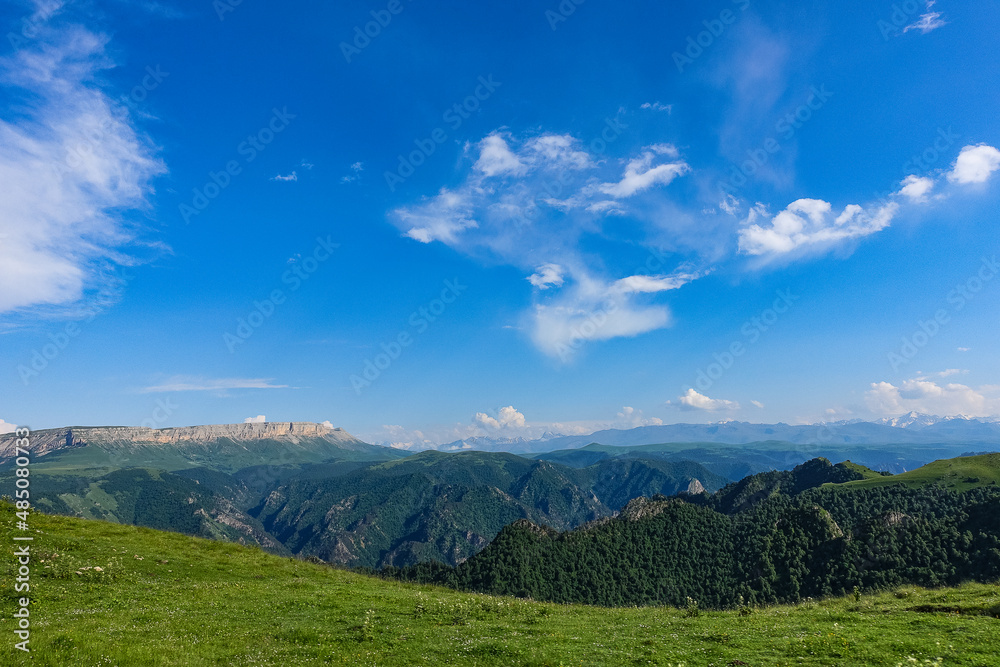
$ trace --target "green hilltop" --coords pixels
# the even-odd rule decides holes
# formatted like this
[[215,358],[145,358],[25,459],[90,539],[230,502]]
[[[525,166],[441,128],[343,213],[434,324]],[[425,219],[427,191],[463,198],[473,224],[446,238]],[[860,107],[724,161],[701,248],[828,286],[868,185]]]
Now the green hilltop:
[[901,485],[913,488],[917,488],[929,485],[939,485],[960,491],[988,485],[1000,485],[1000,453],[985,454],[938,460],[913,470],[888,477],[878,475],[861,480],[853,481],[843,485],[848,488],[868,488],[891,485]]

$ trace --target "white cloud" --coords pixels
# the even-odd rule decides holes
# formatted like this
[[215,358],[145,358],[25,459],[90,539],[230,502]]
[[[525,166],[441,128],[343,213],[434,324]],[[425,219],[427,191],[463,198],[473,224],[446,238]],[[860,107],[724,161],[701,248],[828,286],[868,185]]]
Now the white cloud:
[[713,399],[701,394],[692,388],[689,388],[686,393],[678,398],[683,410],[722,411],[731,411],[741,409],[738,402],[721,399]]
[[620,181],[616,183],[605,183],[598,187],[600,191],[615,198],[625,198],[630,197],[657,184],[666,185],[689,170],[689,166],[683,161],[668,162],[656,165],[652,165],[659,155],[665,155],[669,158],[676,158],[678,154],[677,150],[672,145],[658,144],[646,148],[640,157],[630,160]]
[[911,30],[919,30],[923,35],[947,24],[941,17],[943,13],[930,11],[936,2],[936,0],[927,0],[926,5],[928,12],[921,15],[917,21],[912,24],[906,26],[902,31],[905,33]]
[[650,425],[663,425],[661,418],[645,418],[642,411],[629,406],[624,406],[617,414],[613,427],[620,429],[627,429]]
[[953,166],[952,171],[947,175],[950,181],[961,184],[984,183],[993,172],[1000,168],[1000,152],[995,147],[985,144],[973,145],[963,147]]
[[332,429],[336,427],[328,420],[323,420],[322,425],[329,429]]
[[[351,173],[342,177],[341,179],[341,183],[350,183],[358,180],[362,171],[364,171],[364,163],[359,161],[350,165]],[[312,169],[312,164],[307,167]]]
[[523,172],[525,166],[510,149],[504,137],[496,132],[489,135],[479,143],[480,155],[473,168],[488,176],[494,176],[500,174]]
[[951,369],[947,369],[938,372],[926,374],[918,373],[918,379],[925,379],[930,377],[943,378],[953,376],[953,375],[968,374],[970,370],[964,369],[958,369],[952,368]]
[[16,429],[18,425],[8,423],[1,419],[0,420],[0,434],[13,433]]
[[477,413],[474,417],[474,423],[482,427],[493,430],[508,429],[522,429],[526,427],[526,421],[524,415],[517,410],[512,406],[508,406],[500,409],[495,418],[481,412]]
[[971,348],[967,347],[957,347],[956,350],[960,352],[966,352],[970,351]]
[[647,102],[640,105],[640,109],[646,110],[659,111],[665,111],[669,114],[672,110],[672,105],[666,105],[662,104],[658,101],[651,103]]
[[276,175],[269,180],[280,182],[294,182],[298,180],[297,173],[293,170],[290,174],[286,175]]
[[235,389],[278,389],[289,388],[289,385],[279,385],[273,384],[271,379],[255,378],[233,378],[211,379],[198,377],[180,376],[175,376],[159,384],[140,389],[140,393],[179,392],[190,391],[223,391]]
[[108,38],[78,25],[63,24],[58,17],[35,24],[37,36],[31,43],[0,60],[0,82],[18,101],[18,113],[0,121],[0,197],[4,212],[0,222],[0,312],[29,309],[71,308],[90,290],[104,290],[109,267],[137,262],[121,250],[130,243],[134,253],[142,228],[128,219],[127,211],[148,209],[152,178],[167,171],[149,142],[136,128],[127,108],[113,99],[97,82],[101,71],[115,67],[106,50]]
[[730,215],[736,215],[739,209],[739,201],[732,194],[727,194],[719,203],[718,205],[721,210]]
[[977,417],[986,417],[1000,413],[1000,395],[995,387],[987,386],[976,389],[962,384],[952,383],[940,385],[931,380],[919,377],[903,381],[898,387],[888,382],[872,383],[865,395],[866,404],[872,412],[885,415],[897,415],[914,411],[922,413],[945,415],[963,415]]
[[563,268],[556,264],[547,263],[537,268],[535,273],[528,277],[528,281],[536,287],[543,290],[552,287],[558,287],[562,286],[564,282],[563,273]]
[[473,212],[472,202],[466,193],[450,191],[444,187],[437,196],[417,209],[400,209],[396,211],[397,218],[409,228],[404,235],[423,243],[438,241],[451,245],[459,242],[459,234],[465,230],[477,228],[479,224],[472,218]]
[[755,221],[762,217],[767,217],[766,211],[760,206],[753,208],[745,222],[746,226],[739,231],[739,249],[745,254],[767,258],[772,258],[795,252],[805,252],[825,249],[837,242],[864,237],[888,227],[899,208],[895,202],[886,203],[871,211],[857,205],[849,205],[837,216],[833,218],[831,204],[822,200],[810,199],[799,199],[788,206],[768,222],[760,224]]
[[915,203],[922,203],[927,201],[927,194],[934,188],[934,182],[931,178],[925,177],[919,177],[914,175],[910,175],[901,182],[901,188],[898,193],[906,197],[911,201]]
[[673,274],[664,276],[658,275],[636,275],[623,278],[612,284],[610,291],[614,293],[626,294],[633,293],[653,293],[677,289],[701,276],[701,274],[683,271],[679,271]]
[[662,305],[643,305],[635,301],[636,294],[647,294],[676,289],[697,278],[700,274],[684,271],[658,276],[634,275],[609,283],[576,270],[573,275],[574,283],[546,303],[536,303],[531,318],[531,338],[541,351],[564,362],[572,360],[585,343],[621,337],[631,337],[668,326],[671,320],[669,310]]
[[582,170],[595,166],[588,153],[579,149],[579,142],[570,135],[563,135],[547,134],[532,139],[526,142],[526,148],[534,153],[534,156],[527,156],[531,163],[542,164],[550,168]]
[[765,407],[763,403],[759,401],[755,400],[751,400],[751,404],[758,408],[762,409]]
[[255,417],[249,417],[244,419],[244,423],[250,424],[255,423],[266,423],[266,419],[265,415],[258,415]]
[[[543,134],[520,141],[498,130],[469,147],[471,164],[464,182],[410,206],[395,209],[390,216],[406,237],[425,243],[439,241],[487,263],[506,263],[524,270],[525,278],[537,289],[532,309],[526,315],[532,341],[545,353],[568,360],[583,341],[636,335],[668,325],[670,318],[665,306],[641,303],[651,295],[676,288],[701,275],[689,270],[666,273],[673,267],[659,254],[663,274],[645,276],[644,257],[625,260],[611,256],[594,259],[592,244],[585,254],[581,246],[601,231],[609,216],[626,216],[629,224],[615,234],[635,233],[633,238],[619,239],[636,248],[647,247],[667,234],[663,214],[651,216],[643,195],[653,184],[666,182],[688,169],[673,144],[646,145],[640,156],[628,161],[625,177],[618,181],[620,166],[590,156],[576,139],[568,135]],[[671,248],[684,245],[672,235]],[[596,266],[603,275],[594,275]]]

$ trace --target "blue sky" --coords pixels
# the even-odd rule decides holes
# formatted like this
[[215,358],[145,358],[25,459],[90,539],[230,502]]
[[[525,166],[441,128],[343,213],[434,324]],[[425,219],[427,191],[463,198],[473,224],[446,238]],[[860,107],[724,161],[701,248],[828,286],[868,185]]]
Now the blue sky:
[[171,426],[246,420],[329,421],[374,442],[444,442],[471,435],[533,435],[657,423],[739,420],[792,422],[881,417],[910,411],[985,416],[1000,414],[1000,365],[997,354],[1000,145],[996,7],[990,2],[654,2],[370,3],[52,2],[4,5],[0,109],[0,428],[103,424]]

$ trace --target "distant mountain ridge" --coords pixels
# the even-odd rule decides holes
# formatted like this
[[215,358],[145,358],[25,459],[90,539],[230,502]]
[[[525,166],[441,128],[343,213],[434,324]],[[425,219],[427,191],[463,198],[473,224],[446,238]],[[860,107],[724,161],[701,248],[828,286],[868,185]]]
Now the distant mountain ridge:
[[[363,442],[340,428],[312,422],[266,422],[254,423],[204,425],[156,429],[145,427],[111,426],[91,427],[68,427],[30,432],[29,449],[34,456],[42,456],[57,451],[91,445],[114,445],[118,447],[132,445],[176,445],[186,443],[203,444],[221,440],[252,442],[268,440],[283,440],[296,445],[310,439],[317,439],[344,449],[355,450],[376,447]],[[14,433],[0,435],[0,461],[14,457],[16,438]]]
[[560,435],[546,434],[541,438],[530,440],[506,437],[478,437],[459,440],[434,447],[440,451],[453,451],[465,449],[479,449],[485,451],[509,451],[519,453],[539,453],[556,450],[580,448],[593,443],[615,446],[631,446],[653,444],[691,442],[706,442],[735,445],[766,441],[781,441],[803,445],[953,444],[973,443],[986,444],[1000,444],[1000,417],[976,418],[964,416],[941,417],[912,412],[902,416],[871,421],[853,420],[797,425],[783,423],[767,424],[733,421],[699,424],[685,423],[643,426],[627,429],[604,429],[585,435]]

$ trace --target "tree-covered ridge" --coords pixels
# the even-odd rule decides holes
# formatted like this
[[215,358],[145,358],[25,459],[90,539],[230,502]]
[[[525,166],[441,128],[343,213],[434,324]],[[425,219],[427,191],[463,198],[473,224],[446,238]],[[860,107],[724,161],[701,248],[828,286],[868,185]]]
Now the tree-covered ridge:
[[1000,489],[993,483],[962,491],[931,484],[915,487],[903,484],[853,488],[847,480],[872,478],[869,471],[816,459],[791,471],[755,475],[708,497],[635,499],[616,517],[562,533],[521,521],[505,527],[485,550],[454,568],[429,563],[386,573],[409,580],[438,582],[463,590],[516,595],[541,600],[618,606],[644,604],[699,605],[718,608],[785,602],[874,590],[906,584],[953,585],[963,581],[992,581],[1000,577]]
[[581,469],[500,453],[470,452],[451,454],[427,452],[396,461],[374,465],[329,479],[301,479],[278,487],[251,511],[273,535],[295,553],[315,555],[328,561],[368,567],[401,566],[433,560],[454,564],[469,558],[489,543],[504,526],[523,518],[564,530],[598,518],[609,516],[636,495],[675,494],[694,488],[718,489],[727,481],[692,462],[609,460]]

